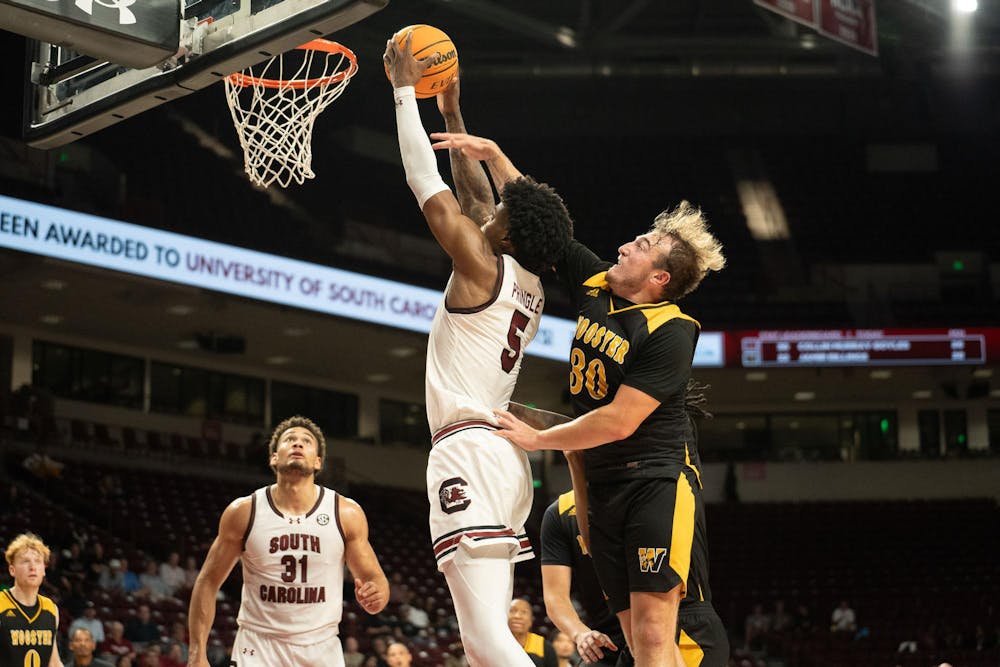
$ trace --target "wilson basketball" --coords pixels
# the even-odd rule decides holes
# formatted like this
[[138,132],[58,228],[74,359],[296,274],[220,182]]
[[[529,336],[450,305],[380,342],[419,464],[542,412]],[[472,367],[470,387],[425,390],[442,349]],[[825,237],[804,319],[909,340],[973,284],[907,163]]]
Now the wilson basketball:
[[413,33],[411,45],[413,56],[418,60],[437,53],[438,55],[435,61],[425,72],[415,87],[416,98],[427,98],[435,96],[450,86],[455,80],[458,70],[458,59],[456,47],[448,35],[439,29],[428,25],[418,24],[405,27],[396,33],[397,43],[404,47],[408,33]]

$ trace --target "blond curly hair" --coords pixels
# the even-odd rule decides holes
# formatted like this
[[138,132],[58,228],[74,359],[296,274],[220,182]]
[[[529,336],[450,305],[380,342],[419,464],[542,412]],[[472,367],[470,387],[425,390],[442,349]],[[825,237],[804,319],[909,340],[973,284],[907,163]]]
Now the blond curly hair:
[[9,565],[13,565],[18,555],[27,550],[35,550],[41,555],[43,562],[47,565],[50,559],[50,549],[37,535],[30,533],[25,533],[16,537],[8,546],[5,553],[6,560]]
[[665,210],[656,217],[650,229],[653,234],[671,237],[674,242],[669,253],[662,258],[657,266],[671,273],[671,280],[664,286],[663,299],[675,301],[695,290],[709,271],[720,271],[726,263],[721,244],[709,231],[707,220],[701,209],[684,200],[671,210]]

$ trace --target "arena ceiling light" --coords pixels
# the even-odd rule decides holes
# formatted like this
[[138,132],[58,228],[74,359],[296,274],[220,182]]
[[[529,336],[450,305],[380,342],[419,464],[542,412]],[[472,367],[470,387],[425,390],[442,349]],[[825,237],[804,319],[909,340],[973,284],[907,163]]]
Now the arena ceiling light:
[[917,390],[912,393],[912,397],[915,399],[930,399],[932,396],[932,391],[927,389]]
[[960,14],[970,14],[974,12],[978,9],[978,4],[977,0],[952,0],[951,6],[953,11]]

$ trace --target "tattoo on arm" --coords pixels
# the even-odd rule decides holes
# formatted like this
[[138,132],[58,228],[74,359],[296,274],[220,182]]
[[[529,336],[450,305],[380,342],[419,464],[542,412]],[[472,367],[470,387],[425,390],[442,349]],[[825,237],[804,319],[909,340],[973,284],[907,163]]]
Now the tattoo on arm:
[[[477,224],[481,224],[494,214],[495,204],[492,188],[485,170],[480,162],[469,158],[456,149],[449,149],[452,174],[462,211]],[[444,115],[447,132],[458,133],[466,133],[464,121],[460,113],[449,113]]]

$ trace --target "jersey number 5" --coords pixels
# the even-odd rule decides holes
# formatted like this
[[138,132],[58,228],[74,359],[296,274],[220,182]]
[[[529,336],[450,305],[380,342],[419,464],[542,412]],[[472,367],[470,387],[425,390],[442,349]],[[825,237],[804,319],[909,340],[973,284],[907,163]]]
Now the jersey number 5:
[[507,335],[508,348],[501,353],[501,366],[505,373],[509,373],[513,370],[522,351],[522,340],[518,333],[525,330],[530,320],[528,316],[517,310],[515,310],[512,316],[510,326]]

